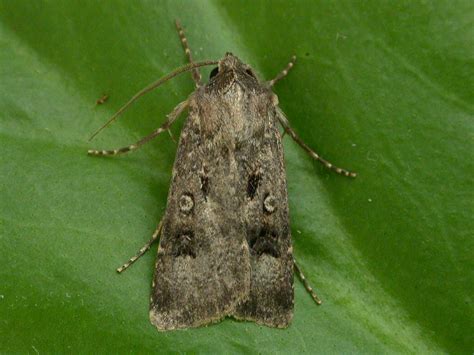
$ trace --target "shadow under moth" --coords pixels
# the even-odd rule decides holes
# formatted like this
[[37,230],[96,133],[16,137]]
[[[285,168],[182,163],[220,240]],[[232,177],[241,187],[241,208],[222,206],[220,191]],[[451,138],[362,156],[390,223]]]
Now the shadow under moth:
[[[295,270],[318,305],[320,300],[309,285],[293,257],[284,159],[280,126],[313,158],[339,174],[355,178],[355,173],[336,167],[309,148],[294,132],[278,104],[278,97],[271,91],[274,84],[284,77],[293,66],[296,58],[292,59],[285,69],[272,80],[265,82],[260,81],[253,70],[229,52],[219,61],[194,62],[181,25],[175,23],[189,63],[151,84],[133,97],[90,138],[114,120],[138,98],[180,73],[191,71],[197,89],[167,116],[166,122],[149,135],[132,145],[114,150],[89,150],[87,154],[95,156],[113,156],[135,150],[161,133],[166,132],[183,112],[188,112],[186,121],[182,129],[172,175],[166,210],[152,238],[139,252],[117,271],[122,272],[148,250],[154,241],[159,239],[150,306],[150,321],[159,331],[196,327],[216,322],[226,317],[251,321],[271,327],[286,328],[292,320],[294,302],[293,275]],[[198,67],[217,64],[211,72],[209,82],[203,85]]]

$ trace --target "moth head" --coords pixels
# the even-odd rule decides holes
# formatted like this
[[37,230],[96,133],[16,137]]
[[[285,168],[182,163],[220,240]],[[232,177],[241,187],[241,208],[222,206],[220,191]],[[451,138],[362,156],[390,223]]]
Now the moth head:
[[211,71],[210,76],[211,81],[220,86],[225,86],[227,87],[237,82],[242,86],[248,87],[258,85],[258,80],[255,73],[251,67],[243,62],[231,53],[227,52],[222,60],[220,60],[218,66]]

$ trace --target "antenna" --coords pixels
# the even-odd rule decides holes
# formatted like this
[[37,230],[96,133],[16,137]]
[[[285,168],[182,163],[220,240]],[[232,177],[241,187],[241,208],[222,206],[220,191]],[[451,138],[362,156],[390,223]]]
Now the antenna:
[[100,132],[111,123],[127,109],[133,103],[139,98],[145,94],[153,90],[162,84],[176,76],[180,74],[194,69],[198,67],[206,66],[211,65],[215,65],[219,63],[219,61],[212,61],[208,60],[210,61],[205,61],[193,63],[180,67],[176,69],[170,73],[150,84],[146,87],[141,90],[137,93],[125,104],[103,125],[89,138],[89,142]]

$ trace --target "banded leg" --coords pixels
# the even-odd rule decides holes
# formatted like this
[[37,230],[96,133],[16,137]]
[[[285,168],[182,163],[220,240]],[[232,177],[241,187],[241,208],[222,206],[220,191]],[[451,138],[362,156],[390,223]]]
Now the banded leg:
[[311,296],[317,305],[321,305],[323,303],[322,302],[309,284],[300,268],[297,263],[295,258],[293,258],[294,269],[297,273],[305,288]]
[[165,131],[169,131],[170,127],[183,111],[188,107],[189,101],[187,100],[177,105],[171,113],[167,115],[167,119],[159,128],[154,131],[149,135],[141,139],[134,144],[124,147],[116,149],[110,150],[88,150],[88,155],[95,156],[113,156],[130,152],[137,149],[157,136],[161,133]]
[[[193,63],[192,54],[190,49],[188,45],[188,42],[183,29],[181,25],[178,20],[175,20],[175,24],[180,38],[181,42],[189,63]],[[201,80],[201,75],[199,69],[196,68],[192,70],[192,77],[195,83],[196,87],[200,87],[202,85]]]
[[291,68],[293,67],[296,61],[296,56],[292,56],[290,61],[286,67],[286,68],[281,71],[276,77],[268,82],[269,86],[274,86],[274,84],[286,76]]
[[288,133],[296,143],[302,147],[312,158],[320,162],[327,168],[334,171],[339,174],[349,177],[356,177],[357,173],[349,171],[345,169],[336,166],[323,158],[303,142],[302,140],[290,126],[288,120],[280,108],[277,108],[277,116],[286,133]]
[[162,226],[162,221],[160,221],[157,227],[157,228],[153,234],[151,239],[140,249],[136,255],[131,258],[124,264],[120,267],[115,270],[119,273],[121,273],[124,271],[142,256],[148,251],[153,243],[158,239],[161,232]]

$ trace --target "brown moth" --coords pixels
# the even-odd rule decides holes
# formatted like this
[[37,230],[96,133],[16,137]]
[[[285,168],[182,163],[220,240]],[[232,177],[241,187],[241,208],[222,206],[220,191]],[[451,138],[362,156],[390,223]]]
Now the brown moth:
[[[315,159],[336,172],[353,178],[356,174],[337,167],[325,160],[307,146],[295,133],[278,105],[278,99],[272,90],[273,85],[287,74],[294,64],[295,57],[281,73],[268,82],[260,81],[253,70],[229,52],[220,61],[194,62],[181,26],[176,22],[177,29],[190,64],[177,70],[154,83],[137,94],[108,121],[101,129],[112,121],[140,96],[180,73],[191,70],[197,89],[173,110],[164,124],[148,136],[129,146],[113,150],[90,150],[89,155],[110,156],[133,151],[169,128],[182,112],[187,111],[188,115],[180,136],[165,213],[152,238],[137,254],[117,271],[122,272],[148,250],[153,242],[160,238],[151,295],[150,321],[160,331],[202,326],[230,317],[279,328],[287,327],[292,320],[294,299],[293,272],[297,272],[313,298],[319,305],[320,301],[306,280],[293,257],[289,219],[287,187],[280,126]],[[198,66],[217,64],[207,84],[202,84]]]

